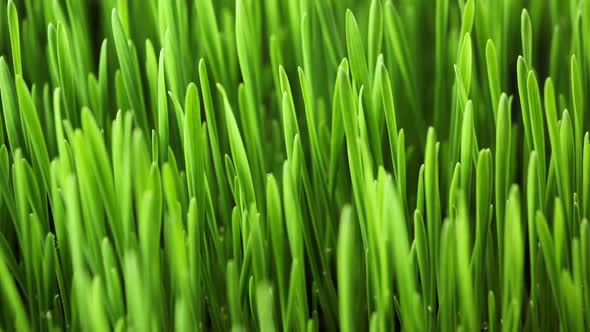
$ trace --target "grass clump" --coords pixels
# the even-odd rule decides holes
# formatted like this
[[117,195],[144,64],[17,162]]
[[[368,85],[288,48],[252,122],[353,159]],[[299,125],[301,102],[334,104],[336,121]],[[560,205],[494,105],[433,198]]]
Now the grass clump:
[[7,1],[0,8],[0,330],[184,330],[409,331],[581,331],[590,329],[590,138],[585,95],[590,83],[590,2],[586,0],[440,0],[432,1],[194,0]]

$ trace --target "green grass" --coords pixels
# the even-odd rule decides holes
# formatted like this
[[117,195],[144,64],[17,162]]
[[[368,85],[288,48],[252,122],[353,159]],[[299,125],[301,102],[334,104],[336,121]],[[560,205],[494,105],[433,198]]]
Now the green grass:
[[0,6],[0,331],[62,330],[295,331],[589,331],[590,324],[590,117],[585,116],[590,78],[590,0],[78,0],[4,0]]

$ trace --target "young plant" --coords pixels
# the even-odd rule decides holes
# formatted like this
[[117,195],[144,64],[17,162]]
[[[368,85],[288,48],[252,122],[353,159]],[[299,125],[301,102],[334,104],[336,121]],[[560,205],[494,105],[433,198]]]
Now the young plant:
[[0,6],[0,331],[119,330],[403,331],[582,331],[590,329],[590,133],[584,93],[590,84],[590,5],[576,0],[433,1],[127,0],[61,0],[49,1],[5,0]]

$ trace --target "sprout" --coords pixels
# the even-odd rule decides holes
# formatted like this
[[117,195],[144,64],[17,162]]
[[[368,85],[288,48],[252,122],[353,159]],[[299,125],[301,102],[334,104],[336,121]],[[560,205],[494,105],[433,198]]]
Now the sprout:
[[589,6],[561,0],[308,1],[300,0],[108,0],[5,1],[0,12],[0,331],[91,330],[265,331],[477,331],[590,331],[590,133],[584,92],[590,83]]

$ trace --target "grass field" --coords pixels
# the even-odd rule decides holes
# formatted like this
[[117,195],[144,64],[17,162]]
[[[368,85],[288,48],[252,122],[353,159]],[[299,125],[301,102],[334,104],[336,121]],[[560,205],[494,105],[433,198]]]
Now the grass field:
[[585,116],[590,82],[590,0],[2,0],[0,12],[0,331],[197,331],[537,331],[590,331],[590,117]]

